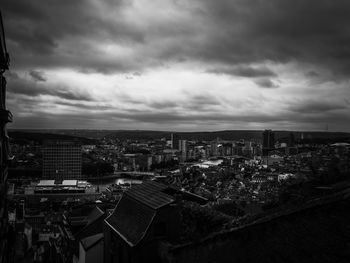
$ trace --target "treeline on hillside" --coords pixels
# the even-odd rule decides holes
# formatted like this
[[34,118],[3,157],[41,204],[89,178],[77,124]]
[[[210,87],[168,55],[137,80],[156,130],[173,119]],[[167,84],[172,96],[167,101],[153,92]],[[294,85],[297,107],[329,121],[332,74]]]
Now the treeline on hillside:
[[[13,142],[20,142],[37,141],[41,144],[44,139],[65,139],[70,140],[78,139],[84,144],[97,144],[98,139],[90,139],[93,138],[97,138],[118,139],[123,141],[128,139],[135,140],[152,140],[164,138],[171,140],[171,133],[175,133],[178,134],[180,139],[189,140],[211,141],[219,138],[222,140],[238,140],[242,139],[247,140],[262,140],[262,130],[230,130],[207,132],[181,132],[161,131],[139,130],[119,130],[115,131],[99,130],[48,130],[46,133],[45,130],[10,130],[9,135]],[[312,132],[290,131],[274,131],[275,139],[281,142],[288,141],[291,134],[293,135],[295,142],[313,143],[315,144],[340,142],[350,142],[350,133],[340,132]]]
[[129,131],[118,131],[112,132],[105,137],[110,138],[124,140],[128,139],[137,140],[149,140],[165,138],[170,141],[172,132],[178,134],[180,139],[189,140],[198,140],[207,141],[214,140],[218,138],[225,140],[254,139],[260,139],[261,137],[262,131],[226,131],[204,132],[182,132],[160,131],[152,131],[134,130]]
[[[238,140],[242,139],[247,140],[262,140],[262,130],[224,130],[226,131],[204,132],[176,132],[179,136],[180,139],[189,140],[211,141],[219,138],[223,140]],[[288,131],[274,131],[275,136],[275,140],[283,141],[287,141],[291,133],[296,141],[294,142],[316,143],[331,143],[341,141],[350,141],[350,133],[338,132],[310,132]],[[165,138],[170,141],[172,132],[162,131],[152,131],[132,130],[130,131],[119,131],[111,132],[106,138],[125,140],[129,139],[136,140],[149,140]]]
[[46,140],[67,140],[78,141],[83,144],[97,144],[98,142],[97,140],[85,138],[83,137],[66,135],[49,133],[30,132],[20,131],[9,131],[8,134],[10,138],[10,143],[19,144],[28,144],[33,141],[37,143],[41,144]]

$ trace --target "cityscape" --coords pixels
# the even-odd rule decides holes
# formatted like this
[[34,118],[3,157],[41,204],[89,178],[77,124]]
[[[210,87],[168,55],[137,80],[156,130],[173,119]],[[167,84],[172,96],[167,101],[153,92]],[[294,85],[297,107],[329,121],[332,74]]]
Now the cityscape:
[[[312,216],[308,229],[299,229],[303,235],[316,235],[321,240],[320,224],[333,224],[332,219],[318,210],[325,207],[342,204],[342,210],[330,213],[343,225],[349,191],[350,153],[349,133],[282,132],[269,130],[245,132],[245,137],[252,136],[251,140],[209,139],[217,134],[232,138],[243,134],[238,131],[215,132],[206,134],[139,131],[137,136],[133,132],[89,131],[90,137],[79,137],[79,130],[67,130],[51,133],[9,130],[12,158],[8,171],[8,222],[16,233],[14,254],[15,260],[31,258],[40,262],[87,262],[91,256],[94,262],[122,262],[130,260],[137,262],[167,262],[174,260],[181,262],[184,255],[193,257],[189,262],[205,261],[214,256],[197,250],[212,246],[217,249],[231,249],[231,241],[240,242],[235,236],[238,231],[250,231],[249,227],[257,227],[264,222],[271,231],[275,231],[275,224],[295,224],[290,222],[285,223],[282,218]],[[347,234],[340,232],[331,232],[335,239],[347,238]],[[288,246],[290,241],[286,240],[285,233],[277,233],[278,238]],[[329,246],[333,239],[319,245]],[[222,254],[222,261],[227,260],[228,254]],[[246,242],[256,243],[255,237]],[[222,239],[223,244],[218,244],[217,238]],[[313,214],[315,209],[322,215]],[[199,141],[196,136],[204,138]]]
[[[337,5],[325,0],[313,5],[288,1],[236,1],[219,3],[172,1],[149,3],[142,1],[94,1],[63,3],[53,0],[48,3],[14,2],[7,1],[1,9],[0,173],[0,263],[90,263],[158,262],[175,263],[200,262],[350,262],[350,134],[349,117],[350,101],[347,53],[348,30],[342,32],[350,5],[342,2]],[[293,16],[302,20],[294,25],[290,25]],[[310,43],[321,39],[319,46]]]

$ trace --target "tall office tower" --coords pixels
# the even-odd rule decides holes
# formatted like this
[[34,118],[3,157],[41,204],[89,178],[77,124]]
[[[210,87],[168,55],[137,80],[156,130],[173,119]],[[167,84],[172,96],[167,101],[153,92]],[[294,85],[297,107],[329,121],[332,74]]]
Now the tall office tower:
[[223,149],[223,155],[226,156],[231,156],[232,154],[233,144],[231,143],[223,143],[222,147]]
[[179,150],[179,135],[175,133],[172,133],[171,135],[172,149],[176,149]]
[[6,47],[5,37],[4,30],[1,13],[0,14],[0,20],[1,24],[0,33],[0,100],[0,263],[9,262],[10,251],[12,246],[8,242],[7,235],[8,237],[8,224],[7,222],[8,218],[7,207],[8,209],[7,200],[7,180],[9,153],[9,142],[6,129],[6,125],[8,122],[12,122],[12,116],[11,112],[6,109],[6,80],[2,73],[9,69],[9,56]]
[[295,137],[293,132],[291,132],[289,133],[288,142],[288,146],[290,147],[294,147],[295,145]]
[[252,142],[248,141],[245,141],[245,143],[243,149],[243,154],[246,156],[252,157],[253,153],[253,151]]
[[179,150],[181,154],[181,160],[183,161],[187,160],[187,141],[185,140],[179,140]]
[[218,156],[218,145],[219,145],[216,139],[214,142],[213,140],[210,144],[211,156]]
[[272,130],[265,130],[263,133],[263,155],[266,156],[270,150],[274,149],[274,145],[275,141],[274,134]]
[[48,140],[50,141],[45,141],[42,149],[43,157],[43,178],[48,179],[60,180],[73,179],[81,179],[82,155],[81,144],[75,141],[60,141]]

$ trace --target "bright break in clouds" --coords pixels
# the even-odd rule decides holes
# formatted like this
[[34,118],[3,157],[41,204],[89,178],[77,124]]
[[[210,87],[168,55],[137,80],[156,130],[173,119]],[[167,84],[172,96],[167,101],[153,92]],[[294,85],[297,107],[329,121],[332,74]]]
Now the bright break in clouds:
[[48,0],[42,1],[14,0],[4,0],[2,5],[8,48],[11,58],[11,70],[8,74],[8,107],[13,111],[15,118],[12,128],[77,128],[191,130],[256,129],[324,130],[327,126],[334,131],[350,131],[350,90],[349,86],[350,64],[350,2],[345,0],[334,1],[328,0],[236,0],[202,1],[168,0],[100,1],[84,0],[66,1]]

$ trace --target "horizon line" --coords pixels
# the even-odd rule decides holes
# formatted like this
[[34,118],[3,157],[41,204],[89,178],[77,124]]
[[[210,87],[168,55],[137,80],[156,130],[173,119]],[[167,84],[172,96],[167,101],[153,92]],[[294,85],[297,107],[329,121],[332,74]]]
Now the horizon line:
[[6,130],[10,131],[17,130],[49,130],[74,131],[134,131],[155,132],[180,133],[196,133],[200,132],[213,133],[218,132],[239,131],[261,131],[270,130],[278,132],[308,132],[335,133],[346,133],[350,134],[350,131],[340,131],[318,130],[288,130],[282,129],[284,130],[272,129],[236,129],[214,130],[206,130],[188,131],[160,130],[154,129],[156,130],[140,129],[104,129],[82,128],[9,128]]

